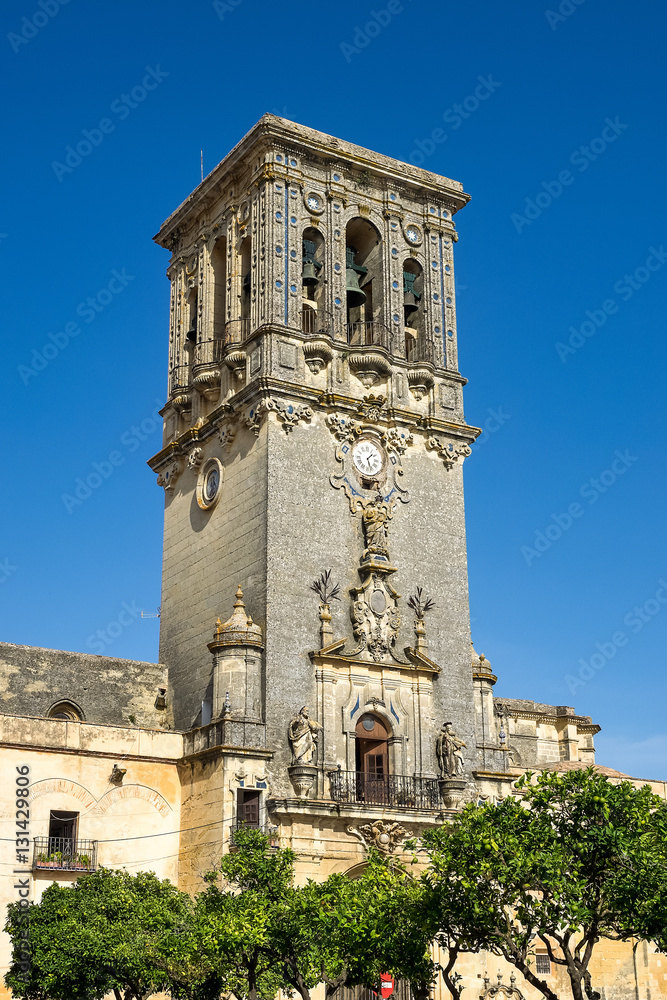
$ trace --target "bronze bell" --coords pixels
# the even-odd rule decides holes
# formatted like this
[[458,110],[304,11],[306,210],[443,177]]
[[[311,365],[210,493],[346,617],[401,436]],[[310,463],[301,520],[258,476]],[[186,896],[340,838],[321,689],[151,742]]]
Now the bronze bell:
[[302,281],[305,286],[314,286],[320,282],[316,271],[322,266],[315,263],[314,256],[316,249],[316,245],[314,241],[303,239],[303,260]]
[[355,264],[354,259],[356,255],[356,250],[351,247],[346,247],[346,284],[347,302],[349,307],[354,307],[362,305],[366,300],[366,295],[359,286],[359,276],[367,274],[367,268]]
[[404,313],[406,321],[411,314],[418,310],[418,302],[421,298],[421,294],[415,290],[414,285],[417,275],[410,272],[403,272],[404,294]]
[[304,260],[303,266],[302,277],[303,284],[309,286],[313,286],[318,284],[319,280],[317,276],[315,265],[313,261]]

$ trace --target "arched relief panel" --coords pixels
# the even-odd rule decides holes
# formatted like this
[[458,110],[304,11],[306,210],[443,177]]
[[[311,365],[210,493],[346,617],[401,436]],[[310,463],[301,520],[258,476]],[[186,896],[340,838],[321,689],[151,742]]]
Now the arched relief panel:
[[111,789],[101,797],[96,806],[96,812],[106,814],[117,802],[128,799],[136,799],[145,801],[151,804],[163,817],[167,817],[173,810],[165,798],[158,792],[146,786],[131,784]]
[[63,778],[53,778],[39,781],[31,785],[28,800],[31,803],[45,795],[58,793],[70,795],[83,805],[87,811],[96,805],[96,800],[90,791],[79,783]]

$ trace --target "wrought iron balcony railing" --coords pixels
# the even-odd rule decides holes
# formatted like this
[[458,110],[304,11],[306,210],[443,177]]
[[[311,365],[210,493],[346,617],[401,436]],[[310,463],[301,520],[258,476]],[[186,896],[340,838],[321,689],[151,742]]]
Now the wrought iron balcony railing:
[[432,810],[440,808],[439,786],[437,779],[395,775],[373,776],[362,772],[338,770],[329,773],[331,793],[331,798],[337,802],[362,803],[412,809]]
[[34,837],[33,869],[49,869],[79,871],[95,871],[97,866],[97,842],[88,840],[76,840],[68,838],[52,837]]
[[310,335],[321,334],[331,336],[333,332],[333,317],[327,310],[319,309],[316,311],[307,307],[302,310],[301,317],[301,328],[303,333]]
[[198,343],[194,346],[192,354],[192,361],[193,367],[199,365],[215,363],[221,363],[224,352],[224,341],[220,339],[210,339]]
[[251,330],[251,321],[249,317],[228,321],[225,326],[224,337],[224,343],[225,347],[243,344],[249,337]]
[[419,362],[425,362],[431,364],[436,364],[435,345],[422,336],[419,336],[415,339],[406,336],[406,357],[407,361],[412,363]]
[[383,323],[375,321],[361,321],[346,324],[347,343],[351,347],[378,347],[387,351],[391,351],[391,334],[389,330]]

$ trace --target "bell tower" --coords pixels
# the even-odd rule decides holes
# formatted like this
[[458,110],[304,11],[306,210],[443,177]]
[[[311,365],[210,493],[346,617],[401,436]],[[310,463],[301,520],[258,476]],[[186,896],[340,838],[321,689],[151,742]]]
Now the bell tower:
[[[450,720],[463,750],[447,752],[470,775],[476,766],[462,468],[477,433],[463,418],[463,378],[458,370],[453,250],[457,238],[453,217],[469,200],[459,183],[271,115],[265,115],[166,221],[155,240],[171,252],[168,398],[164,408],[164,447],[149,461],[166,493],[160,659],[169,666],[176,727],[188,730],[237,716],[271,759],[267,767],[276,801],[288,802],[295,791],[319,800],[372,794],[358,781],[410,780],[403,793],[437,808],[437,734]],[[244,598],[236,597],[233,654],[215,619],[228,613],[240,584]],[[289,722],[305,749],[297,754],[287,738]]]

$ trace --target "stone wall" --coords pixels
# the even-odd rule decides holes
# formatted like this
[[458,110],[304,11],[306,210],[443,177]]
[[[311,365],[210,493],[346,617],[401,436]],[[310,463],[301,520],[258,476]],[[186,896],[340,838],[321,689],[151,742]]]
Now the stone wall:
[[167,689],[167,701],[169,697],[166,668],[161,664],[151,663],[4,643],[0,643],[0,708],[4,714],[27,716],[46,716],[57,702],[68,701],[79,708],[85,721],[99,724],[157,727],[170,725],[171,710],[155,708],[160,686]]

